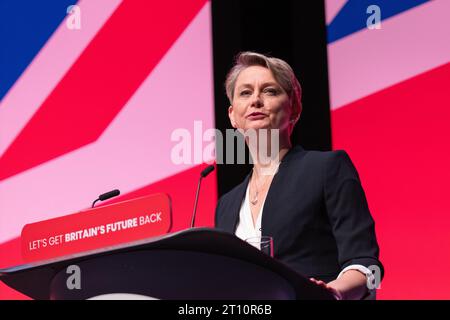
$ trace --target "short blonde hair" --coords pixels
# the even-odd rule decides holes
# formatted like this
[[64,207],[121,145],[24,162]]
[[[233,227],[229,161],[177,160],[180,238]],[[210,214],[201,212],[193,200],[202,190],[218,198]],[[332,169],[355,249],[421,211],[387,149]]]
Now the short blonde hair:
[[272,73],[275,79],[286,92],[290,98],[293,111],[300,115],[302,107],[301,100],[302,91],[301,86],[292,69],[288,63],[281,59],[267,56],[259,53],[247,51],[248,52],[242,52],[237,55],[234,65],[229,72],[226,78],[225,87],[227,96],[231,104],[234,97],[234,92],[237,79],[241,71],[251,66],[261,66],[269,69]]

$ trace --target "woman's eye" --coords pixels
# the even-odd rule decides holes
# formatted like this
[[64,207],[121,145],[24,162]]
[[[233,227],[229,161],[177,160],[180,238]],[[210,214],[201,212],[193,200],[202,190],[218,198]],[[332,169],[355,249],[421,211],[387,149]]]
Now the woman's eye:
[[243,96],[249,95],[252,93],[248,90],[245,90],[241,92],[240,95]]
[[268,88],[264,90],[264,91],[270,95],[276,95],[278,92],[278,90],[274,88]]

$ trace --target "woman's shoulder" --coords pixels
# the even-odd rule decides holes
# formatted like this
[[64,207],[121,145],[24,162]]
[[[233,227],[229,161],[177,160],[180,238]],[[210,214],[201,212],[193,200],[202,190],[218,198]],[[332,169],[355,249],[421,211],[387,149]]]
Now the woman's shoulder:
[[338,181],[349,178],[356,179],[360,179],[356,169],[347,152],[343,150],[324,151],[314,150],[307,150],[297,148],[288,154],[287,162],[284,166],[284,171],[290,173],[283,175],[285,181],[294,179],[300,183],[307,181],[311,183],[315,182],[320,184],[326,181]]
[[348,154],[345,150],[322,151],[320,150],[310,150],[304,149],[300,146],[296,146],[287,154],[286,159],[287,162],[299,165],[305,163],[309,166],[316,167],[322,167],[330,164],[334,164],[342,162],[351,162],[350,158]]
[[308,151],[304,159],[308,159],[307,162],[306,168],[309,168],[312,172],[314,167],[322,173],[327,180],[334,180],[339,181],[347,179],[352,179],[359,180],[359,175],[357,170],[355,166],[348,153],[344,150],[334,150],[332,151]]
[[[290,179],[294,178],[300,182],[311,176],[316,180],[323,180],[324,175],[337,175],[344,167],[344,171],[355,171],[352,163],[347,153],[343,150],[324,151],[314,150],[307,150],[300,146],[294,146],[282,160],[284,163],[282,168],[283,172],[282,177],[280,177],[281,181],[286,182],[286,179]],[[238,199],[242,199],[247,189],[249,174],[243,180],[243,181],[221,196],[218,203],[218,207],[225,208],[230,205],[233,206]]]

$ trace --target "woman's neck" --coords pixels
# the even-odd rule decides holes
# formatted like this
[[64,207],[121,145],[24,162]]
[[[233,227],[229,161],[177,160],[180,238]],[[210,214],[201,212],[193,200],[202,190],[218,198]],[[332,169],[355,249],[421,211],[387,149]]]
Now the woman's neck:
[[280,138],[278,144],[273,144],[269,138],[264,144],[260,144],[258,140],[255,144],[247,143],[253,161],[254,169],[259,177],[265,175],[271,175],[275,174],[282,159],[292,147],[289,137]]

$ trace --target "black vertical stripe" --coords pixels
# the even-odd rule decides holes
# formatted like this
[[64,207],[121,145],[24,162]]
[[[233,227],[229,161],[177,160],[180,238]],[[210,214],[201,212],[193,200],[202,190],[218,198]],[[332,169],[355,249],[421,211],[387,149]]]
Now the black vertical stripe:
[[[300,144],[307,149],[322,150],[331,150],[331,135],[329,103],[326,40],[325,10],[323,1],[273,0],[212,0],[212,21],[214,73],[215,115],[216,127],[224,133],[227,128],[231,128],[228,117],[228,110],[229,103],[225,94],[224,83],[227,72],[231,68],[235,55],[241,51],[251,50],[272,55],[286,60],[293,68],[303,88],[303,111],[292,137],[293,144]],[[229,165],[223,164],[218,166],[218,186],[219,196],[225,193],[242,181],[250,169],[250,165]]]

